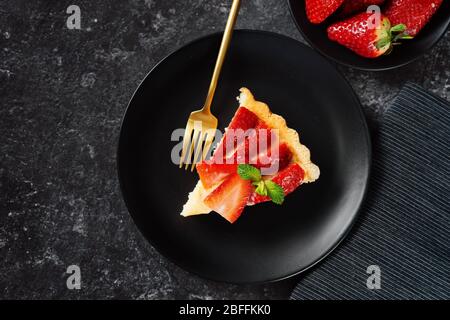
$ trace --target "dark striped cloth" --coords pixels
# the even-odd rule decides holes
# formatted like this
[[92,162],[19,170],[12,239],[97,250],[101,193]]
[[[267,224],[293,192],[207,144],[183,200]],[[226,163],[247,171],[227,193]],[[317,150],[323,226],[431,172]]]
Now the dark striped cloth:
[[[450,106],[449,102],[428,93],[414,84],[407,84],[402,90],[385,114],[379,132],[375,136],[371,182],[365,204],[349,236],[331,255],[315,268],[304,275],[292,294],[291,299],[450,299],[450,262],[449,229],[450,201]],[[377,277],[379,269],[381,277]]]

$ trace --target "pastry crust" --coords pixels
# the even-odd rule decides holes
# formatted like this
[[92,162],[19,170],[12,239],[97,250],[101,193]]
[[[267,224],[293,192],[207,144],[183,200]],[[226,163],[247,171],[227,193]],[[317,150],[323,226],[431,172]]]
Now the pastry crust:
[[256,100],[250,90],[244,87],[240,89],[241,94],[238,98],[240,105],[248,109],[254,113],[270,127],[278,130],[281,141],[287,144],[294,156],[293,161],[297,163],[301,166],[305,173],[304,183],[312,182],[318,179],[320,174],[319,168],[311,162],[309,149],[300,143],[299,135],[295,130],[288,127],[285,119],[281,116],[271,112],[267,104]]
[[207,214],[212,211],[204,202],[203,199],[208,195],[209,191],[204,188],[200,180],[199,180],[193,191],[189,193],[188,200],[183,207],[181,214],[184,217],[196,215]]

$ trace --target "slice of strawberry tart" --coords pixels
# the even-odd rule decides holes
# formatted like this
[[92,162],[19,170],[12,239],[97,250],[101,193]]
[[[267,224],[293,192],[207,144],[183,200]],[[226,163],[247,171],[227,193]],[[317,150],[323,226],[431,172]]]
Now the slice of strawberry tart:
[[238,98],[240,105],[210,159],[203,161],[195,166],[200,179],[183,208],[181,215],[186,217],[215,211],[231,223],[235,222],[243,212],[244,208],[261,202],[272,201],[277,204],[281,204],[284,200],[285,196],[297,189],[302,183],[309,183],[318,179],[320,172],[318,167],[311,162],[309,149],[300,143],[299,136],[295,130],[288,128],[284,118],[271,112],[266,104],[255,100],[251,92],[243,87]]

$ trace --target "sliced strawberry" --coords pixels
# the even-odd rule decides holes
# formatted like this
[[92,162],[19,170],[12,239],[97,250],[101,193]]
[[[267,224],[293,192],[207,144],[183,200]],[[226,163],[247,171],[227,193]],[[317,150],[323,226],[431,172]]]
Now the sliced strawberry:
[[266,123],[261,120],[259,120],[259,121],[255,128],[258,134],[258,141],[262,139],[265,139],[267,143],[267,146],[270,146],[272,142],[272,130]]
[[[250,146],[251,142],[250,141],[248,137],[247,137],[243,143],[237,147],[235,152],[232,157],[231,156],[228,160],[229,163],[240,164],[250,163]],[[257,141],[255,138],[252,143],[256,143],[257,145]]]
[[237,172],[237,164],[216,164],[210,161],[204,161],[204,162],[197,164],[196,167],[198,173],[201,181],[204,187],[208,189],[216,185],[222,181],[230,175]]
[[[296,163],[291,164],[281,171],[274,177],[271,180],[279,185],[283,188],[285,196],[286,195],[292,192],[302,184],[304,177],[304,172],[302,168]],[[253,205],[262,202],[268,201],[272,200],[269,197],[260,195],[255,192],[253,192],[248,200],[247,205]]]
[[302,183],[304,176],[304,171],[298,163],[293,163],[284,169],[271,180],[280,185],[283,189],[286,195],[292,192]]
[[237,173],[230,176],[225,180],[204,199],[205,204],[233,224],[238,219],[247,203],[249,197],[253,191],[253,188],[250,181],[241,179]]
[[[257,116],[252,112],[243,106],[239,107],[225,132],[212,157],[215,163],[219,163],[228,155],[233,154],[235,149],[237,145],[236,137],[232,136],[228,137],[227,131],[232,130],[243,130],[244,132],[249,129],[253,128],[257,125],[259,120]],[[233,138],[235,141],[228,141],[229,138]],[[231,150],[229,150],[228,144],[232,145],[231,146]]]
[[253,131],[248,131],[248,135],[245,136],[245,142],[237,146],[236,150],[232,157],[230,157],[233,161],[233,163],[242,164],[244,163],[249,164],[249,163],[254,164],[258,163],[259,155],[262,154],[270,154],[271,138],[272,133],[272,129],[263,122],[264,121],[259,120]]
[[286,143],[283,143],[278,146],[278,154],[274,151],[275,145],[271,146],[268,152],[258,153],[258,161],[254,166],[258,168],[267,168],[271,167],[277,170],[273,174],[285,168],[290,162],[292,158],[292,153]]
[[425,26],[441,5],[444,0],[392,0],[387,5],[384,12],[393,25],[398,24],[403,24],[407,26],[406,33],[413,37],[417,35],[421,29]]
[[[221,157],[214,157],[210,160],[204,161],[196,165],[197,171],[203,186],[207,189],[211,188],[222,182],[210,195],[211,197],[210,201],[214,201],[217,203],[218,196],[214,196],[215,193],[221,193],[221,190],[229,188],[230,180],[235,181],[243,180],[237,176],[237,165],[247,163],[253,164],[256,168],[269,168],[276,171],[269,173],[274,174],[287,166],[290,162],[292,158],[292,153],[289,148],[285,143],[278,145],[272,143],[271,129],[264,122],[260,120],[250,111],[244,107],[240,107],[237,112],[228,129],[236,129],[240,126],[246,130],[254,128],[255,129],[250,136],[246,136],[244,142],[235,147],[234,153],[228,160]],[[264,134],[269,146],[260,150],[259,138]],[[254,143],[257,149],[255,154],[251,154],[250,144]],[[227,144],[222,143],[226,139],[226,133],[221,143],[220,148]],[[274,147],[278,147],[278,153],[274,151]],[[209,207],[216,211],[212,206]]]
[[217,157],[210,160],[204,161],[196,165],[196,168],[203,185],[206,188],[210,188],[215,185],[227,178],[230,175],[237,172],[237,165],[240,164],[249,163],[249,145],[250,143],[248,138],[246,138],[243,143],[236,147],[233,155],[227,158]]
[[287,144],[284,143],[279,146],[279,154],[278,158],[279,164],[279,170],[281,170],[285,168],[291,162],[293,155]]
[[[238,164],[250,164],[260,169],[263,168],[274,168],[275,172],[271,173],[267,173],[264,175],[271,175],[276,173],[288,165],[292,158],[292,153],[286,143],[274,144],[267,147],[260,148],[259,141],[255,142],[251,142],[251,138],[240,145],[231,159],[229,163]],[[250,148],[250,143],[256,143],[256,147],[252,151]],[[277,151],[274,149],[278,147]]]
[[322,22],[326,19],[338,9],[344,1],[344,0],[305,0],[306,9],[306,13],[308,18],[311,23],[317,24]]
[[290,162],[292,158],[292,153],[289,148],[284,142],[280,146],[277,154],[274,150],[275,146],[273,146],[266,152],[256,155],[256,161],[253,156],[252,161],[249,161],[249,140],[246,140],[244,144],[238,148],[232,160],[234,163],[228,163],[218,164],[211,161],[204,161],[196,165],[196,168],[203,186],[208,189],[216,185],[225,179],[230,175],[237,172],[237,164],[251,164],[260,169],[267,168],[266,172],[263,171],[262,174],[269,175],[275,174],[287,166]]
[[239,107],[234,116],[228,127],[228,129],[241,129],[246,130],[252,128],[254,128],[257,124],[259,120],[259,118],[252,112],[242,105],[241,107]]

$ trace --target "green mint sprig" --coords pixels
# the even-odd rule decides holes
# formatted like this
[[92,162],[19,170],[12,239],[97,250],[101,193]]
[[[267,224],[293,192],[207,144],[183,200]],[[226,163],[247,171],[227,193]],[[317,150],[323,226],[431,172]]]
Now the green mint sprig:
[[255,192],[262,196],[267,196],[275,203],[280,205],[283,203],[285,195],[282,187],[276,183],[270,180],[263,180],[260,170],[253,166],[248,164],[239,164],[237,171],[239,175],[242,179],[252,181],[252,185],[255,186]]

